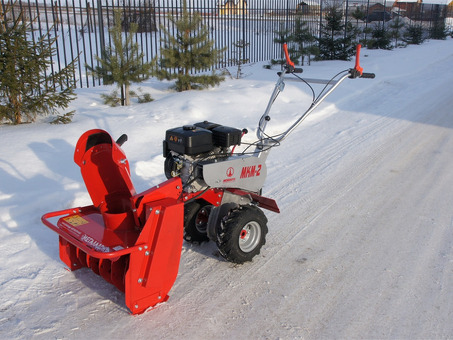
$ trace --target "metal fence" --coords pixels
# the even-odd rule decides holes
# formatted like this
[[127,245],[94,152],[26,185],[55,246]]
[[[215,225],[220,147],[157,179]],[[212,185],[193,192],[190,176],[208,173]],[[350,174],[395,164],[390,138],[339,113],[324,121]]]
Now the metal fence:
[[[400,16],[411,22],[415,21],[428,28],[440,19],[452,16],[447,6],[410,3],[400,3],[395,7],[393,2],[378,3],[368,0],[332,0],[328,2],[319,0],[187,0],[188,11],[201,13],[203,24],[209,28],[211,37],[219,48],[226,47],[223,60],[218,68],[232,65],[237,58],[238,48],[235,44],[241,40],[247,43],[241,50],[242,58],[252,62],[281,58],[281,47],[273,41],[281,31],[293,31],[297,17],[303,20],[314,36],[319,36],[326,10],[333,3],[343,9],[344,23],[350,22],[363,29],[380,23],[384,24],[389,18]],[[87,72],[85,65],[96,66],[96,55],[100,56],[105,47],[113,45],[108,29],[113,25],[114,9],[120,9],[123,15],[122,26],[126,33],[132,21],[137,23],[139,28],[134,38],[144,53],[144,62],[149,62],[159,52],[162,45],[162,28],[165,27],[169,32],[176,33],[176,29],[170,20],[169,16],[179,17],[183,9],[183,0],[1,0],[0,17],[8,5],[13,9],[9,13],[14,19],[21,14],[23,19],[29,22],[34,32],[31,38],[36,39],[48,33],[57,38],[55,42],[56,54],[52,60],[55,70],[61,69],[78,57],[77,69],[73,76],[78,87],[90,87],[102,84],[100,80],[95,78]],[[360,21],[352,15],[359,8],[366,15]]]

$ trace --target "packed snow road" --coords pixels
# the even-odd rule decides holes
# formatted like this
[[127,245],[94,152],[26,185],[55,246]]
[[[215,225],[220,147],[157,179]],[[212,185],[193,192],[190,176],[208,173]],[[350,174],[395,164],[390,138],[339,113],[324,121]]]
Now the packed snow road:
[[[450,83],[452,78],[451,57],[432,67],[449,71],[449,77],[421,89],[420,80],[433,74],[431,67],[414,76],[396,80],[384,80],[359,94],[364,97],[345,106],[368,107],[367,114],[339,109],[333,114],[302,128],[281,146],[282,153],[271,154],[269,196],[276,197],[282,207],[281,215],[270,215],[268,243],[262,256],[253,263],[221,274],[214,267],[196,275],[194,291],[181,298],[191,309],[178,336],[188,335],[203,336],[206,328],[191,327],[193,313],[204,320],[207,328],[215,320],[224,319],[224,325],[212,324],[212,333],[227,337],[266,338],[448,338],[453,336],[453,243],[453,177],[452,164],[453,144],[453,98]],[[406,86],[396,97],[390,96],[397,81]],[[334,101],[342,104],[341,96],[351,89],[346,88],[343,93],[336,94]],[[191,276],[194,271],[189,271],[181,276]]]
[[[361,65],[378,75],[375,80],[349,80],[335,92],[280,146],[271,152],[268,161],[269,174],[263,193],[277,200],[281,214],[269,213],[267,243],[253,262],[238,266],[221,260],[214,244],[192,245],[184,243],[179,274],[167,303],[136,317],[128,316],[122,294],[88,270],[65,272],[58,260],[57,237],[39,225],[39,215],[48,210],[64,208],[53,204],[71,204],[85,200],[84,189],[71,163],[64,168],[67,177],[60,178],[66,191],[58,195],[43,185],[18,192],[32,211],[17,214],[19,202],[7,184],[1,184],[1,235],[4,242],[0,245],[2,301],[0,305],[0,338],[43,338],[208,339],[389,338],[420,339],[453,337],[453,156],[453,47],[453,39],[392,51],[369,51]],[[226,112],[239,103],[228,103],[221,93],[235,94],[238,102],[246,105],[254,93],[261,106],[251,109],[250,118],[237,114],[227,116],[225,124],[238,126],[243,119],[253,128],[273,85],[276,76],[258,80],[250,76],[244,88],[231,80],[219,90],[196,93],[197,97],[184,96],[179,102],[181,113],[163,123],[178,126],[185,119],[200,120],[199,111],[217,111],[216,101],[224,103]],[[134,150],[133,131],[142,129],[139,124],[114,116],[108,124],[113,130],[130,129],[131,144],[126,149],[140,184],[162,178],[139,177],[143,169],[162,171],[152,162],[142,164],[143,154]],[[279,110],[293,117],[310,96],[308,91],[297,90],[289,82],[276,108],[275,125],[279,128]],[[346,67],[344,62],[333,62],[305,68],[306,78],[327,77]],[[3,173],[11,178],[23,162],[5,148]],[[36,134],[23,143],[31,146],[34,140],[52,140],[47,127],[38,128]],[[151,143],[156,143],[156,161],[163,162],[158,149],[162,127],[154,127]],[[180,96],[156,101],[154,111],[170,107]],[[89,122],[79,123],[62,133],[79,135],[77,129],[90,128]],[[37,162],[35,167],[45,175],[57,170],[44,168]],[[151,141],[143,138],[135,146],[148,145]],[[12,136],[12,129],[1,128],[2,134]],[[145,113],[127,111],[128,115],[140,117]],[[41,194],[45,201],[42,205],[34,203]],[[220,119],[211,112],[208,120]],[[183,115],[195,108],[190,118]],[[22,178],[31,176],[24,169]],[[253,74],[263,72],[256,67]]]
[[[291,194],[287,200],[294,200],[277,220],[279,227],[269,253],[280,252],[272,257],[272,265],[279,261],[278,283],[270,285],[279,287],[281,296],[290,303],[279,303],[272,310],[277,316],[289,307],[300,312],[287,317],[285,321],[294,329],[298,325],[304,325],[299,334],[315,338],[333,337],[350,338],[447,338],[453,336],[453,326],[450,321],[453,315],[453,257],[452,253],[453,203],[451,157],[453,152],[452,115],[453,97],[441,88],[431,88],[410,106],[396,109],[411,111],[403,120],[386,117],[375,117],[362,130],[350,131],[349,136],[334,143],[330,152],[323,155],[329,159],[336,159],[307,183],[297,180],[297,174],[290,177],[280,190],[290,192],[300,190],[305,200]],[[285,281],[292,276],[299,280]],[[287,228],[299,224],[299,229]]]

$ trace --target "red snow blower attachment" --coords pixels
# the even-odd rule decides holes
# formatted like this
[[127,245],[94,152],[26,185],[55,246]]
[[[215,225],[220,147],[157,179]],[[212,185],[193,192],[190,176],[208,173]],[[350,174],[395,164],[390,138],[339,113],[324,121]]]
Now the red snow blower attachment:
[[[93,205],[44,214],[42,218],[44,224],[59,234],[60,258],[72,271],[86,266],[125,293],[126,306],[135,314],[142,313],[148,308],[167,300],[169,292],[176,279],[183,240],[194,243],[214,241],[221,255],[228,261],[240,264],[252,260],[264,245],[267,232],[267,219],[262,209],[279,213],[279,208],[274,200],[261,195],[267,173],[266,160],[271,149],[277,146],[346,78],[371,77],[375,75],[364,73],[358,62],[360,48],[358,48],[356,66],[338,74],[339,80],[302,79],[295,74],[303,72],[290,61],[285,43],[284,48],[287,62],[279,77],[266,109],[259,121],[257,132],[258,140],[235,154],[234,149],[240,145],[246,131],[206,121],[167,130],[163,142],[164,170],[168,181],[137,195],[131,180],[128,160],[120,147],[127,139],[126,135],[121,136],[116,143],[106,131],[96,129],[85,132],[78,141],[75,149],[74,160],[81,170],[82,176],[92,201]],[[284,80],[287,74],[292,75],[306,83],[313,82],[326,85],[316,98],[313,91],[313,102],[286,131],[272,136],[265,133],[266,125],[271,121],[270,112],[272,105],[285,86]]]
[[[45,214],[42,218],[43,223],[59,234],[60,259],[72,270],[88,267],[125,293],[126,306],[135,314],[144,312],[147,308],[168,300],[168,294],[177,276],[183,239],[184,204],[179,199],[183,190],[180,178],[173,178],[157,186],[137,195],[131,181],[128,161],[119,145],[122,141],[115,142],[108,133],[102,130],[89,130],[81,136],[76,146],[74,160],[79,166],[93,205]],[[58,218],[57,224],[52,220]]]

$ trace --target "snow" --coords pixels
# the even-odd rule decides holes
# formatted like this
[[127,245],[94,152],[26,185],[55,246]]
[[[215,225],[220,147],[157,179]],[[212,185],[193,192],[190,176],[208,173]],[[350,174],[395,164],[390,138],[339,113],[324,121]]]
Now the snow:
[[[453,337],[453,170],[453,101],[451,80],[453,76],[453,39],[388,51],[363,50],[361,63],[366,72],[376,72],[376,79],[347,80],[275,150],[270,153],[264,194],[277,200],[281,214],[267,212],[269,231],[266,244],[253,262],[238,266],[221,260],[212,242],[197,246],[184,242],[179,273],[168,302],[139,316],[130,316],[124,303],[124,295],[88,269],[68,272],[58,257],[58,236],[40,223],[40,216],[46,212],[90,204],[79,170],[72,160],[75,143],[83,132],[92,128],[106,129],[115,138],[125,132],[130,138],[122,147],[128,156],[136,189],[142,191],[164,180],[161,144],[166,129],[207,119],[226,125],[250,129],[246,139],[253,142],[258,120],[264,110],[276,80],[275,70],[264,70],[260,64],[246,66],[247,77],[239,80],[229,79],[213,90],[176,93],[168,89],[171,84],[151,80],[139,86],[157,99],[152,103],[113,108],[103,105],[99,96],[111,88],[81,89],[71,108],[77,110],[73,124],[56,126],[48,124],[46,118],[37,123],[18,126],[0,126],[0,279],[0,339],[54,339],[121,338],[210,339],[387,338],[416,339]],[[272,111],[271,132],[279,132],[309,104],[312,94],[303,83],[288,82]],[[304,68],[303,77],[326,78],[352,66],[352,62],[332,61],[315,63]]]

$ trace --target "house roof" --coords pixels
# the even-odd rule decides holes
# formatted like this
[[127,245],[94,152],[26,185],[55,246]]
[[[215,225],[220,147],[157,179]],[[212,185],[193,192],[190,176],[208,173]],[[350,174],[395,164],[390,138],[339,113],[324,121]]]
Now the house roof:
[[248,1],[244,0],[221,0],[219,1],[220,5],[226,5],[228,3],[234,3],[232,4],[237,5],[240,1],[244,1],[242,2],[245,3]]
[[417,3],[430,4],[434,4],[447,5],[448,2],[453,2],[453,1],[449,0],[395,0],[395,3]]

